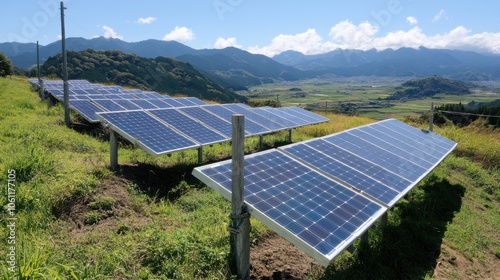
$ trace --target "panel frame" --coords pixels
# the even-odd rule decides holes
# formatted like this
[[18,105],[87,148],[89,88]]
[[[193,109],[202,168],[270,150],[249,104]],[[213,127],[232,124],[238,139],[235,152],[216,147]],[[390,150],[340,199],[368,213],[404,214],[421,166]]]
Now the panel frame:
[[[334,258],[346,249],[358,238],[368,230],[383,215],[388,211],[387,207],[364,196],[364,198],[378,205],[381,208],[352,233],[350,237],[344,240],[332,251],[328,254],[321,254],[318,250],[311,246],[294,234],[251,205],[245,202],[245,206],[249,214],[299,248],[324,266],[328,266]],[[194,168],[191,174],[230,201],[232,194],[224,187],[203,173],[203,170],[230,163],[230,159],[225,161]],[[290,157],[286,154],[276,149],[273,149],[245,156],[246,159],[269,153],[276,152],[287,157],[291,160],[316,173],[328,180],[336,184],[340,183],[334,181],[323,174],[311,168],[307,165]],[[363,196],[354,192],[347,187],[342,185],[347,190],[361,196]]]

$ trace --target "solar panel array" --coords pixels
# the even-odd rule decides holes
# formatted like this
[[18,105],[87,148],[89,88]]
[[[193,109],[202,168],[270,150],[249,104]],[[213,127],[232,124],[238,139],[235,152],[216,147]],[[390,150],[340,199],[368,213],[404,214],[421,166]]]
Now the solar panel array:
[[[424,132],[394,119],[384,121],[352,129],[339,133],[246,156],[244,164],[245,203],[252,216],[256,218],[296,245],[325,266],[359,237],[382,215],[389,209],[440,163],[455,147],[456,143],[431,132]],[[193,175],[231,201],[231,173],[232,165],[231,160],[194,168]],[[282,112],[298,114],[303,112],[288,108]]]
[[[69,88],[69,92],[70,108],[76,111],[85,119],[90,122],[98,122],[99,120],[95,117],[95,113],[99,112],[122,111],[126,110],[149,109],[170,108],[206,105],[206,103],[195,97],[175,98],[154,92],[145,92],[137,89],[129,90],[123,88],[119,86],[105,86],[91,83],[85,80],[68,80]],[[59,101],[63,101],[64,97],[63,86],[63,81],[59,80],[49,80],[44,82],[44,89]],[[38,87],[38,80],[34,79],[30,79],[30,83]]]
[[[98,112],[95,117],[133,143],[137,144],[149,153],[153,155],[169,154],[180,150],[197,148],[208,145],[230,141],[232,136],[231,115],[236,114],[244,114],[246,118],[245,123],[245,135],[249,136],[269,134],[281,130],[291,129],[299,126],[324,122],[329,119],[313,114],[315,118],[300,124],[288,120],[289,126],[282,125],[277,122],[284,120],[281,108],[265,110],[270,114],[264,117],[255,112],[255,109],[242,104],[223,104],[161,109],[141,110],[142,115],[136,114],[136,111]],[[132,124],[129,115],[134,114],[134,123],[155,123],[154,131],[149,126],[137,127]],[[308,112],[303,109],[295,108],[296,112]],[[155,143],[166,143],[161,146]],[[179,147],[178,143],[185,143]]]

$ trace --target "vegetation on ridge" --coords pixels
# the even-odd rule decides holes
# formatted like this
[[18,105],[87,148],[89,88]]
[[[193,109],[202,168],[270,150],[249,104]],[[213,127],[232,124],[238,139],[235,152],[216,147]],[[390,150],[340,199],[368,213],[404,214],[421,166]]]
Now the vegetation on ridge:
[[418,99],[427,97],[431,97],[437,94],[461,95],[470,93],[469,88],[465,82],[457,80],[453,80],[435,76],[426,78],[410,80],[405,82],[401,85],[404,89],[398,91],[387,98],[389,100],[399,100]]
[[[221,102],[245,102],[246,98],[224,88],[208,79],[188,63],[165,57],[158,57],[154,59],[140,57],[136,55],[124,53],[120,51],[102,51],[87,50],[78,52],[68,51],[68,73],[69,79],[85,79],[91,82],[98,83],[115,84],[145,90],[150,90],[171,95],[184,95]],[[41,71],[44,76],[62,78],[62,55],[59,54],[48,59],[43,65]]]

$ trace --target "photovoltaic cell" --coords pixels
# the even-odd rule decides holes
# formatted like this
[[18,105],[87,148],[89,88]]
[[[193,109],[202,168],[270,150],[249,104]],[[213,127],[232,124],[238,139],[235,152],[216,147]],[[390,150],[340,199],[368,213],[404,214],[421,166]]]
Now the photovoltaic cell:
[[272,111],[267,110],[262,108],[253,108],[252,111],[264,117],[273,121],[274,122],[278,123],[287,128],[295,128],[301,126],[296,123],[283,117],[276,115],[278,114],[273,114]]
[[88,121],[91,122],[98,122],[99,120],[95,117],[95,113],[97,112],[101,112],[105,111],[104,109],[91,102],[88,100],[72,100],[69,105],[71,109],[72,109],[76,111],[84,118]]
[[122,111],[126,109],[122,107],[116,103],[112,100],[108,99],[92,99],[92,103],[93,102],[104,108],[108,111]]
[[[201,107],[205,109],[209,111],[225,120],[231,123],[234,112],[231,111],[227,109],[220,105],[207,105],[209,106],[205,106]],[[250,119],[245,119],[245,131],[247,135],[251,134],[252,135],[257,135],[271,132],[269,129],[262,126],[254,122]]]
[[154,105],[159,108],[171,108],[172,106],[165,101],[164,100],[166,99],[149,99],[146,101]]
[[199,99],[195,97],[187,97],[184,99],[188,100],[196,105],[207,105],[206,103]]
[[[280,233],[287,239],[301,248],[326,266],[331,260],[357,238],[385,212],[387,209],[352,191],[323,175],[276,150],[272,150],[245,157],[245,188],[244,199],[251,214],[269,227]],[[198,178],[230,200],[231,196],[231,160],[202,167],[195,168],[193,175]]]
[[286,112],[282,110],[278,110],[278,108],[263,107],[262,109],[267,111],[282,118],[286,119],[295,123],[299,126],[302,126],[310,124],[310,122],[300,117],[287,113]]
[[173,152],[186,149],[190,149],[198,147],[199,145],[178,133],[144,111],[124,111],[122,112],[115,112],[99,113],[98,116],[114,130],[131,142],[140,146],[145,150],[152,154],[157,155]]
[[217,131],[222,134],[228,138],[232,138],[232,127],[231,123],[219,118],[205,110],[200,107],[186,107],[184,108],[179,108],[178,110],[194,118],[203,123],[207,126]]
[[127,99],[131,102],[143,109],[157,109],[159,108],[146,100],[136,99]]
[[303,118],[311,123],[319,123],[328,121],[328,119],[326,118],[306,110],[298,107],[284,107],[280,108],[276,108],[279,110],[283,110],[283,111],[292,115],[301,116],[299,117]]
[[224,104],[223,107],[232,111],[238,114],[242,114],[246,117],[245,118],[253,121],[267,128],[271,131],[278,131],[288,128],[284,126],[252,111],[252,109],[248,109],[238,106],[240,105],[234,104]]
[[118,99],[113,101],[122,107],[123,107],[127,110],[134,110],[141,109],[141,108],[132,102],[128,100],[123,100],[125,99],[120,100]]
[[188,136],[199,143],[203,145],[207,145],[220,142],[226,141],[229,139],[223,136],[212,130],[207,127],[201,123],[196,121],[176,110],[172,109],[165,109],[161,110],[153,110],[147,111],[157,117],[161,120]]

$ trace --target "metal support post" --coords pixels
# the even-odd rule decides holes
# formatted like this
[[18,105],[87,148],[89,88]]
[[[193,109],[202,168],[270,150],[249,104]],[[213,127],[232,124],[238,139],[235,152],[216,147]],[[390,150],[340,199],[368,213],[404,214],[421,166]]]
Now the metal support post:
[[261,152],[264,148],[263,139],[263,135],[259,135],[259,149]]
[[65,41],[65,36],[64,13],[64,9],[66,9],[62,0],[60,4],[61,14],[61,28],[62,46],[63,68],[63,80],[64,100],[65,122],[67,127],[71,126],[70,125],[70,120],[69,99],[69,87],[68,83],[67,62],[67,55]]
[[384,227],[387,225],[388,219],[388,212],[386,212],[382,215],[381,220],[381,226]]
[[292,129],[290,129],[288,130],[289,134],[288,136],[288,140],[291,144],[292,140]]
[[429,127],[429,131],[431,131],[432,133],[433,129],[433,125],[434,109],[434,105],[432,101],[431,104],[430,116]]
[[203,147],[199,147],[198,150],[198,164],[202,164],[203,162]]
[[239,279],[249,279],[250,259],[250,244],[249,240],[250,226],[250,222],[249,215],[244,208],[244,115],[233,115],[232,118],[232,212],[230,216],[231,222],[229,229],[231,233],[231,251],[236,274]]
[[110,167],[112,170],[116,170],[118,167],[118,143],[116,135],[116,132],[112,130],[110,130]]
[[362,246],[368,245],[369,241],[369,232],[367,229],[366,233],[365,231],[361,237],[361,242]]

